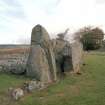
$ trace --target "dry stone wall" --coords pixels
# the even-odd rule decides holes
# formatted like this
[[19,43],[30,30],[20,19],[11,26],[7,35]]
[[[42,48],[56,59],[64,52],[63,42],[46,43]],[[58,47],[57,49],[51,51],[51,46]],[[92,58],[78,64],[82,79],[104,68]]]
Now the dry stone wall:
[[25,70],[28,57],[29,53],[29,46],[27,46],[27,48],[22,49],[24,48],[17,48],[19,49],[15,48],[10,49],[12,48],[10,48],[6,49],[8,48],[4,48],[2,49],[1,47],[0,52],[0,70],[3,72],[11,72],[15,74],[20,74],[24,72]]

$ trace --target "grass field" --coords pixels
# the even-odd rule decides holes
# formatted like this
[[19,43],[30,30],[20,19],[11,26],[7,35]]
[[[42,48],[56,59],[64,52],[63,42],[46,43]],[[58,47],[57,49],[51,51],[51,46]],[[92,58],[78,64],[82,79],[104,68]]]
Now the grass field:
[[82,75],[73,75],[73,74],[68,76],[63,80],[58,83],[56,83],[44,90],[38,91],[28,95],[24,97],[20,100],[16,102],[17,101],[10,101],[8,96],[7,93],[7,89],[12,86],[15,87],[20,86],[23,82],[27,80],[25,77],[21,77],[12,75],[0,74],[0,105],[105,105],[105,53],[96,53],[92,52],[94,53],[89,53],[86,55],[84,60],[86,64],[82,69]]

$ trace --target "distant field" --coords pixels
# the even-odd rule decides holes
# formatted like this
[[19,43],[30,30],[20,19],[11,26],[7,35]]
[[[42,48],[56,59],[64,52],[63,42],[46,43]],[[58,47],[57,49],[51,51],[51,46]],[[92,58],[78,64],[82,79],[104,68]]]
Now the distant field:
[[30,46],[31,45],[25,44],[0,44],[0,49],[3,48],[1,49],[10,48],[26,48]]
[[0,45],[0,54],[7,54],[20,53],[29,52],[29,47],[31,46],[27,45]]
[[28,53],[29,52],[29,48],[8,48],[2,49],[1,47],[0,52],[0,54],[14,54],[12,53],[16,54],[19,53],[23,53],[27,52]]
[[24,81],[28,80],[26,77],[13,75],[0,74],[0,105],[105,105],[105,53],[95,52],[91,52],[93,53],[89,53],[85,54],[85,58],[84,61],[86,65],[82,67],[82,75],[73,75],[73,74],[68,76],[63,80],[58,83],[56,83],[44,90],[35,92],[26,96],[19,101],[15,102],[16,101],[10,101],[8,96],[7,93],[7,89],[12,86],[15,87],[21,86],[21,85]]

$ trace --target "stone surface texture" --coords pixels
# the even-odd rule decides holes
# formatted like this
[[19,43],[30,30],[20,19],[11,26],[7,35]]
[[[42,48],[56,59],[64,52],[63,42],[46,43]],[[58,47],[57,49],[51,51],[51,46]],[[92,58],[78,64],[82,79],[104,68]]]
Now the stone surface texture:
[[50,39],[49,35],[45,29],[40,25],[35,26],[32,30],[31,39],[31,45],[30,52],[27,64],[27,76],[33,77],[37,79],[38,80],[45,82],[50,82],[56,79],[56,68],[54,55],[52,51],[52,49],[50,43]]

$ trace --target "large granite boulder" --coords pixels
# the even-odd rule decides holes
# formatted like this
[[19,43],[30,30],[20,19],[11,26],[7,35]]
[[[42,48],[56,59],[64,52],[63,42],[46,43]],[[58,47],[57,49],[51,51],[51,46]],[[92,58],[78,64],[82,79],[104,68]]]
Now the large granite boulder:
[[23,64],[19,64],[15,63],[17,64],[11,64],[11,66],[8,66],[10,67],[6,69],[10,69],[10,72],[17,75],[25,74],[26,70],[26,64],[22,63]]
[[35,78],[38,80],[43,81],[41,82],[46,82],[46,83],[50,82],[54,80],[56,80],[56,68],[55,59],[52,47],[51,47],[49,34],[47,32],[41,25],[39,25],[35,26],[32,30],[31,39],[31,45],[29,57],[28,56],[27,68],[26,72],[27,76]]
[[49,68],[50,70],[49,66],[45,51],[44,51],[43,47],[42,49],[40,45],[35,45],[37,46],[32,45],[31,48],[31,49],[28,61],[27,66],[27,76],[29,76],[38,79],[36,80],[45,81],[51,81],[50,75],[50,71]]

